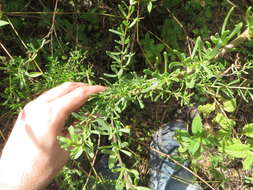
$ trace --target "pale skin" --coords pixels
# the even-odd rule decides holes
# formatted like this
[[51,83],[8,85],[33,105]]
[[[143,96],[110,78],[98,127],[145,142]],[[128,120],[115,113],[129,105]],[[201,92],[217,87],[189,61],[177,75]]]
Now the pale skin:
[[26,105],[20,113],[1,155],[0,164],[0,190],[36,190],[43,189],[56,175],[61,169],[67,161],[69,157],[69,153],[61,148],[57,140],[57,136],[63,136],[63,128],[69,116],[72,112],[77,110],[88,101],[90,95],[104,91],[106,87],[100,86],[90,86],[83,83],[71,82],[67,82],[46,92],[31,102]]

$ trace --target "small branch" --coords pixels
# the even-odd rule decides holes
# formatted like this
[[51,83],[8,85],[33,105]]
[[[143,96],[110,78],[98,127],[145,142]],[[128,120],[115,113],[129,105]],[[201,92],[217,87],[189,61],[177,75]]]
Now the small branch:
[[[127,185],[130,189],[134,189],[134,184],[133,186],[131,178],[125,171],[124,174],[124,179]],[[119,161],[119,163],[123,168],[124,164],[121,157],[119,152],[117,152],[117,156]],[[112,137],[113,142],[117,144],[118,142],[118,141],[117,137],[114,133]],[[111,121],[111,125],[114,127],[113,121],[112,123]]]
[[234,48],[241,44],[242,43],[250,38],[250,36],[249,29],[246,29],[245,31],[230,43],[223,48],[222,47],[221,52],[211,61],[215,61],[220,58],[223,57],[223,56]]
[[55,31],[55,22],[56,14],[58,6],[58,0],[56,0],[52,19],[52,24],[50,29],[49,32],[45,38],[49,37],[50,35],[51,37],[51,41],[50,39],[51,47],[51,54],[53,57],[53,34]]
[[6,139],[2,131],[1,130],[0,128],[0,135],[5,142],[6,140]]
[[[134,187],[132,183],[132,181],[129,175],[125,172],[124,173],[124,178],[128,187],[131,189],[134,189]],[[124,166],[124,164],[121,157],[119,152],[118,151],[117,155],[119,162],[121,166]],[[116,135],[113,135],[113,142],[116,143],[117,143],[117,139]]]
[[13,58],[11,55],[1,42],[0,41],[0,45],[5,52],[9,57],[10,59],[14,59]]
[[22,39],[17,31],[12,23],[8,17],[7,20],[9,23],[14,32],[18,38],[25,49],[27,52],[28,48],[27,46]]
[[[95,166],[95,162],[99,151],[99,149],[98,147],[95,153],[95,155],[91,164],[91,168],[88,174],[88,176],[84,186],[83,185],[84,188],[88,185],[89,179],[91,175],[92,171],[93,170],[96,175],[96,177],[97,177],[101,180],[99,176],[98,176],[96,171],[94,167]],[[97,142],[98,146],[99,147],[101,142],[101,138],[99,134],[98,144]]]

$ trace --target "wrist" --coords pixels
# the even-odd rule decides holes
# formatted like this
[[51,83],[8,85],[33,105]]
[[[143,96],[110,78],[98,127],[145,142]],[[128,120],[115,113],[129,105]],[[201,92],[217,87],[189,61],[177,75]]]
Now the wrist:
[[19,182],[15,179],[13,179],[14,177],[14,175],[11,175],[11,171],[7,169],[9,168],[8,167],[5,162],[0,159],[0,189],[3,190],[20,190],[22,189],[18,189],[16,185],[18,185],[15,183]]
[[47,185],[46,183],[47,181],[43,175],[39,175],[37,168],[29,167],[22,167],[22,163],[16,163],[0,160],[0,190],[37,190],[41,189]]

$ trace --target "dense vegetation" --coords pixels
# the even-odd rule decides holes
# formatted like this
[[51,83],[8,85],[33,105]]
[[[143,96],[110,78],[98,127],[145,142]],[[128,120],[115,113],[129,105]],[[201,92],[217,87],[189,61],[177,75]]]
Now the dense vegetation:
[[[1,0],[0,5],[0,141],[2,145],[7,137],[17,114],[24,105],[45,90],[65,81],[79,81],[91,84],[101,84],[109,87],[104,94],[95,95],[78,113],[74,113],[67,127],[72,138],[58,138],[64,148],[71,147],[71,160],[48,189],[103,189],[105,184],[112,186],[108,189],[148,189],[149,167],[148,161],[152,134],[163,124],[176,118],[178,114],[185,119],[179,111],[187,107],[197,106],[201,116],[196,116],[192,122],[187,120],[189,132],[177,131],[177,138],[180,143],[180,156],[175,159],[182,163],[186,160],[191,160],[190,168],[199,184],[205,189],[251,189],[253,182],[253,101],[253,40],[253,16],[251,8],[252,0],[132,0],[117,1],[89,0],[82,1],[78,0],[31,1],[21,0],[17,1]],[[106,178],[102,171],[95,166],[109,154],[108,166],[116,174],[111,178]],[[161,155],[170,159],[170,155]]]

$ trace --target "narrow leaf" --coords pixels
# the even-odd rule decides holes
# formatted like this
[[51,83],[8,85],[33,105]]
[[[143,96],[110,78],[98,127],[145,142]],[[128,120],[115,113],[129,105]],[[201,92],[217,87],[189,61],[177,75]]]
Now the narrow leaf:
[[124,36],[125,35],[121,32],[113,29],[109,29],[109,31],[120,36]]
[[148,3],[147,8],[149,13],[151,13],[153,5],[152,6],[152,1],[150,0]]
[[2,20],[0,20],[0,27],[4,26],[9,24],[9,22]]
[[229,11],[229,12],[226,17],[222,27],[221,34],[223,37],[224,32],[226,29],[227,24],[230,17],[234,9],[234,7],[232,7]]
[[132,153],[128,151],[121,149],[120,151],[127,155],[127,156],[131,157],[132,155]]
[[31,72],[26,74],[28,75],[28,76],[32,78],[35,78],[40,76],[44,74],[40,72]]
[[243,134],[249,137],[253,138],[253,123],[249,124],[248,124],[243,127]]

